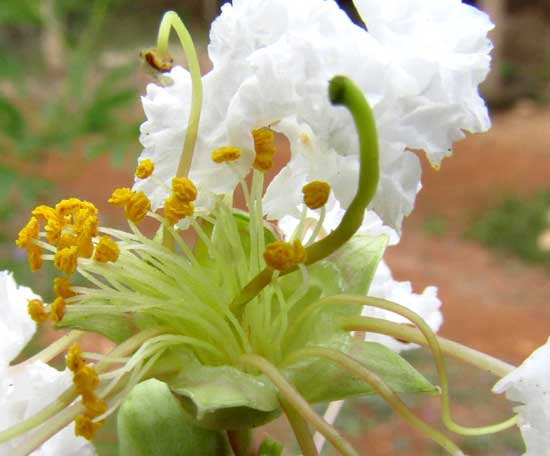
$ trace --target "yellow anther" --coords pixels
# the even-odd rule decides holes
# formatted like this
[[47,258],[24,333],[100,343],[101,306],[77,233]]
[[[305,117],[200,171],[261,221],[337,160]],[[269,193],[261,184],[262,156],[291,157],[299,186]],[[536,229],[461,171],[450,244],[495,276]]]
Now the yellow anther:
[[191,180],[187,178],[182,177],[180,178],[172,178],[172,190],[175,195],[182,200],[190,202],[195,200],[197,196],[197,190],[194,184]]
[[164,207],[164,217],[172,224],[176,223],[183,218],[192,215],[194,211],[194,206],[192,202],[180,199],[176,194],[172,194],[170,197],[165,200]]
[[84,258],[90,258],[93,253],[93,244],[91,236],[83,232],[78,238],[77,245],[78,249],[77,256]]
[[47,239],[51,244],[55,244],[59,241],[63,227],[66,225],[66,220],[62,217],[55,214],[55,216],[49,217],[46,224],[45,229]]
[[145,160],[140,161],[137,167],[134,175],[140,179],[145,179],[151,176],[154,170],[154,166],[153,162],[149,159],[145,159]]
[[153,68],[158,71],[163,72],[167,72],[171,70],[173,66],[173,58],[169,54],[165,53],[160,53],[156,48],[152,48],[140,52],[140,56]]
[[274,133],[267,129],[264,128],[260,129],[252,130],[253,141],[254,139],[255,159],[253,165],[255,169],[264,172],[272,168],[273,164],[273,160],[272,159],[275,152],[275,147],[273,146],[274,138]]
[[127,201],[125,214],[127,219],[135,223],[141,222],[145,217],[151,206],[150,201],[144,193],[140,191],[141,192],[133,193],[128,201]]
[[48,313],[45,309],[44,305],[42,301],[38,299],[33,299],[28,301],[27,311],[30,316],[32,320],[38,323],[43,323],[48,320]]
[[56,323],[62,320],[64,316],[66,304],[64,299],[61,297],[57,297],[51,305],[50,312],[50,319],[55,323]]
[[120,251],[118,245],[114,240],[107,236],[101,236],[95,250],[94,257],[93,257],[95,261],[103,263],[110,262],[108,261],[114,262],[118,259]]
[[104,421],[97,422],[93,422],[91,418],[85,415],[78,415],[75,420],[75,436],[81,436],[89,440],[93,439],[98,429],[104,425]]
[[74,234],[69,233],[66,233],[62,234],[59,240],[57,246],[57,251],[74,246],[78,246],[78,237]]
[[72,283],[67,278],[61,277],[55,277],[54,280],[53,290],[56,296],[61,298],[67,299],[76,295],[76,293],[71,290]]
[[48,206],[42,205],[38,206],[32,211],[32,215],[42,222],[47,222],[51,218],[57,218],[57,214],[54,208],[48,207],[50,206]]
[[83,202],[77,198],[71,198],[60,201],[55,207],[55,210],[59,215],[64,216],[72,212],[76,209],[80,208]]
[[41,247],[34,245],[32,245],[27,248],[27,254],[30,270],[34,272],[38,270],[42,267],[43,263],[42,255],[43,251]]
[[99,378],[97,373],[93,367],[88,365],[84,365],[74,373],[73,378],[73,383],[77,392],[81,394],[86,393],[92,393],[94,389],[96,389],[99,384]]
[[296,240],[292,244],[284,241],[278,241],[268,244],[263,255],[267,265],[274,269],[281,270],[285,270],[295,266],[300,263],[304,262],[306,258],[306,251],[300,241]]
[[219,164],[221,163],[234,161],[238,159],[241,155],[241,150],[236,147],[220,147],[212,152],[211,157],[214,162]]
[[56,268],[69,275],[73,274],[75,271],[77,266],[78,248],[77,246],[73,246],[69,247],[63,248],[56,252],[54,259],[54,265]]
[[37,217],[32,216],[24,228],[21,229],[18,235],[18,239],[16,241],[16,245],[20,248],[25,248],[30,246],[34,240],[38,239],[40,229]]
[[319,181],[313,181],[303,186],[302,190],[304,197],[304,202],[307,207],[311,209],[316,209],[320,208],[324,206],[328,200],[330,193],[331,188],[329,184],[325,182]]
[[82,393],[82,402],[86,409],[85,413],[89,418],[94,418],[103,414],[107,411],[107,406],[105,402],[99,398],[93,393]]
[[110,203],[118,207],[122,207],[126,205],[134,193],[128,188],[118,188],[113,191],[111,198],[107,201]]
[[74,343],[67,351],[66,360],[66,365],[69,370],[75,373],[84,367],[85,363],[82,357],[80,345],[78,343]]

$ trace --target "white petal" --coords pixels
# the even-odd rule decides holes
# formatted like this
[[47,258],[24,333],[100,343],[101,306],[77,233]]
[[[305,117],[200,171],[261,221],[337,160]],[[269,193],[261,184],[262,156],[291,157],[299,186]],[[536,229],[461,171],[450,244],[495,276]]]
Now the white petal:
[[29,288],[17,285],[11,273],[7,271],[0,271],[0,332],[1,336],[0,351],[0,368],[8,365],[10,361],[14,359],[30,340],[36,329],[36,324],[32,321],[27,312],[28,299],[40,299],[40,297],[33,293]]

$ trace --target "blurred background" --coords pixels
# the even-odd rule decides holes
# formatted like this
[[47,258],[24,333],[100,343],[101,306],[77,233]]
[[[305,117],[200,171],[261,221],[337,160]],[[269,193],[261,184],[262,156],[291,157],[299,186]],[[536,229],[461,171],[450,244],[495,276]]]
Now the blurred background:
[[[494,127],[488,133],[470,137],[456,146],[453,158],[446,161],[439,172],[425,165],[422,189],[414,213],[405,221],[402,242],[387,253],[395,278],[412,281],[416,292],[429,285],[438,285],[445,319],[441,334],[516,363],[545,341],[550,330],[550,0],[481,0],[471,3],[489,12],[497,26],[491,37],[495,45],[492,74],[482,88],[491,110]],[[162,1],[154,0],[0,0],[0,269],[14,270],[17,282],[31,286],[48,301],[51,297],[52,269],[30,274],[24,252],[16,248],[13,241],[34,206],[73,196],[89,200],[99,206],[103,225],[124,226],[121,212],[105,204],[113,188],[130,185],[136,160],[141,150],[138,140],[139,125],[144,119],[139,98],[150,80],[140,64],[139,51],[155,44],[157,28],[164,10],[175,9],[190,28],[200,53],[204,72],[210,67],[206,52],[209,25],[223,3],[213,0]],[[371,398],[348,402],[337,423],[365,455],[437,455],[444,454],[411,431],[380,402]],[[508,405],[498,398],[484,403],[494,379],[451,362],[451,383],[455,398],[455,414],[460,423],[476,425],[492,422],[509,415]],[[523,451],[518,432],[510,431],[496,437],[457,439],[469,455],[519,455]],[[439,413],[437,399],[406,398],[425,419],[436,421]],[[116,455],[116,437],[112,426],[103,430],[97,447],[102,455]],[[429,378],[434,378],[430,357],[420,350],[407,355]],[[29,353],[54,335],[46,327],[29,346]],[[284,421],[270,426],[266,432],[287,440]],[[351,0],[338,2],[356,19]],[[174,44],[176,62],[185,62]],[[108,348],[108,342],[95,340],[90,342]],[[289,454],[298,454],[289,440]]]

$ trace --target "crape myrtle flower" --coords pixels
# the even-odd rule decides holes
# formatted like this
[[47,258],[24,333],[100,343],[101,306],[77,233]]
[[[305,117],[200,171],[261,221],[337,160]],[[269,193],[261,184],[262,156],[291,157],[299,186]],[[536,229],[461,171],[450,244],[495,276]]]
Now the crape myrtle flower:
[[[478,94],[478,86],[488,72],[491,44],[486,35],[492,26],[486,14],[457,0],[428,0],[356,1],[356,5],[369,31],[354,25],[333,1],[307,0],[296,2],[289,0],[238,0],[223,5],[221,14],[211,26],[209,51],[214,69],[204,76],[205,108],[197,149],[205,151],[194,156],[190,174],[199,187],[229,192],[237,183],[239,174],[245,174],[253,158],[253,130],[266,126],[285,135],[290,144],[291,160],[268,186],[263,206],[268,218],[279,219],[286,214],[298,215],[297,207],[301,204],[299,189],[308,182],[319,180],[329,183],[340,206],[347,208],[354,194],[353,186],[358,172],[357,139],[344,113],[331,113],[325,94],[326,82],[335,74],[347,74],[358,84],[374,109],[380,141],[380,183],[370,207],[388,224],[399,232],[403,217],[411,212],[420,183],[419,159],[408,149],[424,149],[433,165],[438,167],[443,157],[450,154],[453,142],[464,137],[463,131],[476,132],[487,130],[490,125],[485,104]],[[180,120],[187,115],[190,84],[188,72],[176,66],[168,75],[174,83],[164,88],[151,83],[143,100],[148,119],[142,126],[141,142],[145,147],[142,155],[160,164],[159,179],[168,183],[175,170],[165,165],[169,156],[182,145],[186,124]],[[215,168],[206,158],[208,148],[230,144],[240,148],[244,154],[232,170]],[[166,191],[151,183],[137,182],[135,188],[144,190],[158,205]],[[204,195],[201,204],[209,206]]]
[[[0,332],[1,336],[0,345],[0,431],[36,414],[71,384],[71,374],[67,371],[59,371],[51,367],[40,359],[33,359],[10,367],[10,362],[14,359],[30,340],[36,330],[36,323],[32,321],[27,312],[27,301],[41,299],[27,287],[18,286],[10,273],[6,271],[0,271]],[[69,425],[33,452],[34,456],[82,455],[87,456],[96,454],[93,446],[85,439],[74,436],[74,425]],[[0,455],[9,456],[21,444],[25,437],[20,437],[0,444]]]

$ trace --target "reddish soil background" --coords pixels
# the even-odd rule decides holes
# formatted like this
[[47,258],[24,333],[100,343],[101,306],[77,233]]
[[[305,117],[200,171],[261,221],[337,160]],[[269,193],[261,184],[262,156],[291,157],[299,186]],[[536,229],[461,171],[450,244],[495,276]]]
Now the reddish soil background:
[[[441,331],[442,335],[514,363],[519,363],[550,336],[550,282],[547,270],[526,264],[516,259],[497,255],[478,244],[464,239],[463,232],[474,217],[496,204],[504,194],[528,195],[550,187],[550,111],[521,103],[510,111],[494,115],[494,126],[488,133],[472,136],[457,145],[453,157],[445,161],[440,171],[433,170],[424,159],[423,190],[419,193],[414,213],[405,222],[401,243],[388,251],[387,259],[397,280],[411,280],[415,290],[420,291],[428,285],[438,285],[445,321]],[[421,437],[376,401],[360,399],[345,409],[337,424],[347,433],[362,455],[439,455],[444,453]],[[100,209],[104,224],[123,226],[122,213],[106,205],[106,201],[115,187],[131,185],[130,170],[136,165],[133,157],[122,169],[113,169],[106,157],[84,165],[82,155],[76,153],[72,158],[64,159],[61,168],[58,160],[52,157],[44,168],[46,174],[60,183],[60,193],[94,201]],[[456,390],[454,412],[460,423],[475,425],[494,422],[509,415],[510,410],[505,401],[491,398],[487,401],[494,379],[461,365],[450,363],[451,385]],[[474,444],[472,439],[461,440],[470,455],[520,455],[521,451],[518,434],[513,433]],[[438,399],[419,400],[412,398],[411,403],[418,415],[437,423],[439,411]],[[426,221],[434,217],[445,222],[444,233],[436,235],[426,229]],[[286,423],[279,421],[265,429],[272,435],[287,439]],[[411,358],[432,373],[430,359],[424,355],[413,354]],[[98,350],[98,340],[90,340],[89,344]],[[507,452],[509,442],[517,450]]]

